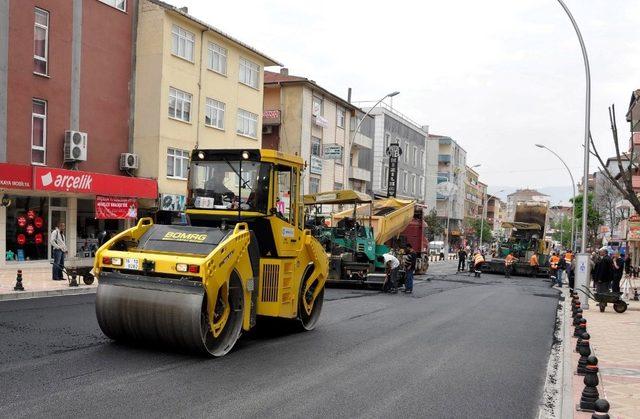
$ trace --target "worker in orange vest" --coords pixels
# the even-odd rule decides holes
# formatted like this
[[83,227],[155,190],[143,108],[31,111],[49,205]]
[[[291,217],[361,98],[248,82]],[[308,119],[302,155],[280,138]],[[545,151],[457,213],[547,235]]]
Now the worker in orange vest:
[[536,253],[533,253],[531,257],[529,262],[530,266],[530,277],[537,277],[539,268],[539,263],[538,258]]
[[516,256],[515,258],[512,253],[509,253],[506,257],[504,262],[505,266],[505,278],[510,278],[513,270],[513,265],[517,260]]
[[561,287],[562,283],[559,275],[558,274],[558,266],[560,261],[560,257],[554,252],[549,260],[550,266],[550,277],[552,281],[552,286],[557,285]]

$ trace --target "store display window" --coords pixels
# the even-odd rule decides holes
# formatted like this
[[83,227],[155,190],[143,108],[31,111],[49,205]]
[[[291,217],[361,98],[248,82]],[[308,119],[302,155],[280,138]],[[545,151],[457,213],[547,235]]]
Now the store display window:
[[49,213],[49,197],[32,197],[14,196],[10,197],[11,203],[6,210],[6,251],[5,260],[10,261],[23,261],[48,259]]

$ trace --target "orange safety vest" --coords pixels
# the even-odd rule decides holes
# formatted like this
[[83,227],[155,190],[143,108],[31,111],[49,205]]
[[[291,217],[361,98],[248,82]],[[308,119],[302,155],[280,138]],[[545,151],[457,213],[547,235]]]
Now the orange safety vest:
[[509,254],[505,259],[505,265],[508,266],[512,265],[515,262],[516,258],[511,254]]
[[570,264],[573,258],[573,254],[571,253],[566,253],[565,256],[565,261]]
[[550,265],[552,269],[557,269],[558,265],[559,261],[560,263],[560,259],[559,257],[554,255],[550,259]]
[[530,259],[530,266],[538,266],[539,264],[538,259],[536,254],[533,254]]

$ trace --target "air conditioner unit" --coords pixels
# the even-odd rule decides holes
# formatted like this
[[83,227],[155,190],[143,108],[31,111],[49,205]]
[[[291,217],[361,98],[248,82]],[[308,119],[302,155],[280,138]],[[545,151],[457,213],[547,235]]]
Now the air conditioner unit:
[[273,126],[269,125],[267,125],[262,127],[262,133],[265,134],[272,134],[273,132]]
[[134,170],[139,168],[139,155],[132,153],[121,153],[120,158],[120,170],[126,171],[127,170]]
[[78,131],[68,130],[65,131],[64,148],[64,161],[66,162],[87,161],[87,142],[88,138],[87,133]]

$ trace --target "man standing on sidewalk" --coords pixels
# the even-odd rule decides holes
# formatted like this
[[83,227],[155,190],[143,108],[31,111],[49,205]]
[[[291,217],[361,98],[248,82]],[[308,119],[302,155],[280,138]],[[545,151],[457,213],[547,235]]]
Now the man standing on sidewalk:
[[413,279],[416,267],[417,259],[417,255],[413,249],[411,244],[407,244],[405,251],[405,286],[404,293],[412,293],[413,287]]
[[601,293],[609,292],[610,283],[613,278],[613,274],[614,272],[612,259],[608,256],[606,248],[599,249],[599,258],[596,260],[592,276],[596,287],[596,292]]
[[65,222],[59,222],[55,229],[51,232],[50,239],[50,244],[53,250],[52,254],[53,256],[52,279],[55,280],[63,280],[64,256],[67,251],[64,232],[65,232]]
[[465,262],[466,264],[467,253],[463,247],[459,247],[461,248],[458,251],[458,265],[457,272],[465,271]]
[[[552,281],[552,285],[550,286],[558,285],[558,265],[560,261],[560,259],[558,255],[554,252],[550,258],[549,260],[550,266],[550,278]],[[561,285],[561,281],[559,285],[560,287]]]

